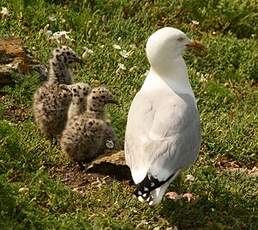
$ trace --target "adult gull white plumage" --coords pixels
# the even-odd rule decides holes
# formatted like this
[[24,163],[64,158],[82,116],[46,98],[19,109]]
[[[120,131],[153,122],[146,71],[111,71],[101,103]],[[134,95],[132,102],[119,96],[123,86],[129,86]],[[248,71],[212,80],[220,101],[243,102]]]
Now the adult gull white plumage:
[[130,167],[132,177],[136,185],[136,189],[134,193],[140,201],[147,201],[151,206],[160,203],[167,187],[183,168],[189,167],[197,158],[200,146],[201,139],[200,134],[200,120],[195,98],[188,77],[187,68],[182,55],[185,48],[201,48],[200,44],[192,41],[180,30],[170,27],[165,27],[152,34],[147,41],[146,52],[151,67],[142,87],[133,100],[129,111],[125,137],[125,156],[127,165]]

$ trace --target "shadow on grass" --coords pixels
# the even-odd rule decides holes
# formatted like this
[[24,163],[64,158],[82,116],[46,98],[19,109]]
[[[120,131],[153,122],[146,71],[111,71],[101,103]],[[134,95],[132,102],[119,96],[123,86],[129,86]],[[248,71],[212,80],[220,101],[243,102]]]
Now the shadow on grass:
[[11,229],[13,217],[15,216],[16,212],[16,200],[14,196],[14,193],[11,187],[3,176],[0,176],[0,211],[1,209],[0,216],[0,229],[9,229],[8,226]]
[[124,165],[118,165],[108,162],[102,162],[99,164],[97,164],[87,170],[87,173],[98,173],[102,175],[107,175],[114,179],[121,181],[128,180],[131,182],[129,183],[133,183],[132,180],[130,170],[128,166]]
[[160,213],[163,216],[173,225],[176,225],[178,229],[258,229],[258,210],[255,211],[254,203],[250,200],[245,199],[240,195],[236,194],[232,195],[230,192],[224,191],[219,196],[212,199],[210,199],[206,196],[200,197],[197,203],[193,204],[187,203],[181,200],[176,202],[167,200],[163,202],[163,207]]

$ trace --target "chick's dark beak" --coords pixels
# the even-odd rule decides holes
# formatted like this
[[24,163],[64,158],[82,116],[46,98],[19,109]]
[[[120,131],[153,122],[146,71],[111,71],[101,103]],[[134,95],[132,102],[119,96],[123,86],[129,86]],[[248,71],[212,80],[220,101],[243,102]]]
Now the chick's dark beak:
[[116,100],[112,98],[110,98],[109,103],[117,105],[119,105],[119,102]]
[[75,58],[75,61],[80,64],[84,64],[84,63],[83,59],[78,56]]

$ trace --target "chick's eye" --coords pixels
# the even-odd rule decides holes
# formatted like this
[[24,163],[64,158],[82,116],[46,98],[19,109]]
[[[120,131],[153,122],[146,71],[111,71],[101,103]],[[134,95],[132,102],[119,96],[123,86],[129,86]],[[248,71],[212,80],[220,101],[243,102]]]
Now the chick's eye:
[[185,38],[181,37],[180,37],[176,40],[180,42],[181,42],[185,40]]

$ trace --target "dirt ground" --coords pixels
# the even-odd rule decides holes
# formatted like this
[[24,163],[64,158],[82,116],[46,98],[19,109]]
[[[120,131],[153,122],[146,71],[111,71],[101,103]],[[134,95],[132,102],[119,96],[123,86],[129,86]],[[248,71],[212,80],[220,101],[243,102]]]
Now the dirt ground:
[[125,186],[129,186],[133,184],[132,181],[130,172],[129,168],[125,165],[123,153],[122,151],[115,153],[109,153],[97,159],[90,164],[85,166],[85,170],[82,171],[79,166],[75,163],[71,163],[67,165],[56,165],[51,168],[49,172],[50,173],[50,177],[60,181],[74,190],[82,193],[88,187],[99,187],[104,184],[108,184],[113,182],[115,180],[121,181]]

